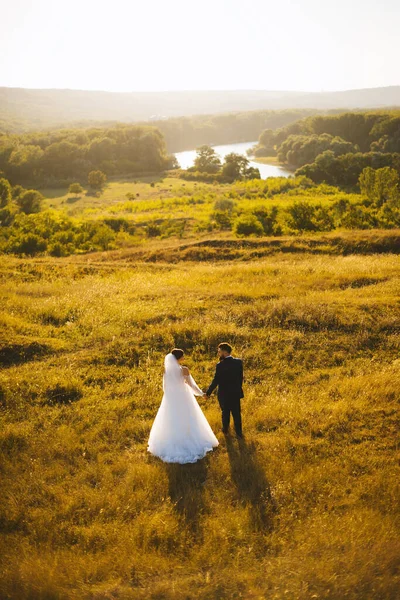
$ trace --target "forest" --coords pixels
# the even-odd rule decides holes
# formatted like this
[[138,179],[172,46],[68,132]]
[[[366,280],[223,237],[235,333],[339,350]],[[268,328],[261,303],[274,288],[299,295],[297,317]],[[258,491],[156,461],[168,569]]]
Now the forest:
[[132,125],[123,124],[103,125],[34,132],[19,134],[0,134],[0,172],[13,183],[45,187],[56,184],[68,184],[77,179],[84,181],[91,170],[100,169],[107,175],[156,173],[175,165],[168,153],[197,147],[206,144],[219,144],[255,140],[264,128],[280,128],[316,111],[309,110],[284,110],[280,111],[260,111],[176,118]]
[[[244,141],[252,141],[258,139],[261,131],[265,129],[279,129],[308,116],[317,114],[322,111],[304,108],[304,109],[266,110],[239,112],[211,115],[202,115],[172,118],[153,122],[152,124],[158,127],[163,134],[169,151],[174,152],[195,148],[202,145],[219,145]],[[335,114],[338,110],[330,110],[328,114]]]
[[334,115],[317,115],[304,118],[276,130],[266,129],[260,135],[258,144],[254,149],[255,157],[277,156],[278,160],[298,169],[295,174],[305,175],[316,182],[324,182],[335,185],[352,187],[356,186],[361,172],[368,167],[376,169],[390,167],[400,172],[400,111],[396,109],[390,111],[350,112]]
[[168,157],[164,138],[156,127],[130,126],[119,126],[111,128],[70,129],[51,131],[43,131],[16,136],[2,135],[0,139],[0,169],[8,180],[14,184],[27,184],[37,187],[63,183],[69,183],[76,179],[86,179],[90,171],[99,169],[109,175],[131,172],[137,173],[158,172],[171,166],[172,157]]

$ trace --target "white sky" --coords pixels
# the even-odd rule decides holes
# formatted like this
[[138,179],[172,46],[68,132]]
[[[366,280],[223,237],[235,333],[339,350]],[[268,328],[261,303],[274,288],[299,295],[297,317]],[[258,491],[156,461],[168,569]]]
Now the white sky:
[[400,0],[240,0],[67,0],[0,0],[1,27],[0,46],[0,86],[39,88],[62,88],[119,91],[252,89],[326,91],[400,84]]

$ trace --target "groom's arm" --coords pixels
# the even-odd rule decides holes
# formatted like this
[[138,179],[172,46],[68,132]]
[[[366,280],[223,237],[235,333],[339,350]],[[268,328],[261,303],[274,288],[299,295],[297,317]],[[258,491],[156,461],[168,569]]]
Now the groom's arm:
[[239,367],[240,365],[240,371],[241,385],[243,385],[244,378],[243,369],[243,363],[240,359]]
[[219,384],[219,368],[218,370],[219,365],[217,365],[214,377],[206,393],[206,396],[210,396],[215,389]]

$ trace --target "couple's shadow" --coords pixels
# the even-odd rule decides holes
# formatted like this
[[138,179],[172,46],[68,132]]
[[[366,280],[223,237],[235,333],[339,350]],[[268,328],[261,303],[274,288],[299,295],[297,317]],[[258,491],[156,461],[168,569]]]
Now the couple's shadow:
[[243,505],[248,507],[251,527],[252,531],[259,531],[270,532],[273,528],[273,518],[276,511],[276,504],[272,496],[270,486],[263,467],[257,455],[257,448],[254,442],[247,442],[244,438],[236,442],[228,435],[226,439],[226,444],[230,465],[232,480],[236,488],[238,499]]
[[[258,457],[255,443],[242,440],[237,441],[228,436],[226,436],[226,445],[230,466],[232,481],[235,487],[239,502],[248,507],[252,531],[271,531],[273,526],[273,519],[276,507],[271,495],[270,486]],[[169,495],[179,516],[194,534],[201,534],[201,520],[203,515],[207,510],[204,494],[209,466],[210,456],[208,453],[205,457],[196,463],[184,465],[178,464],[165,464],[169,483]]]
[[165,465],[169,484],[169,495],[176,511],[181,520],[187,525],[193,535],[201,534],[200,523],[205,510],[204,487],[206,482],[209,463],[209,454],[205,457],[194,464],[182,464],[170,463]]

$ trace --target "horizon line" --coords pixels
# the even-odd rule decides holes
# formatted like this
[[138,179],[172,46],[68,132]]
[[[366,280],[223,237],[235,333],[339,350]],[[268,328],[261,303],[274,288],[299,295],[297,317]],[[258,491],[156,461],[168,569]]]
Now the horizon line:
[[314,95],[353,92],[358,92],[370,90],[376,90],[394,88],[400,87],[400,83],[398,84],[371,87],[357,88],[350,88],[337,90],[327,90],[325,89],[317,91],[302,90],[298,89],[294,90],[282,90],[276,89],[254,88],[208,89],[175,89],[149,90],[117,91],[101,89],[90,89],[61,87],[28,87],[0,85],[0,89],[13,90],[42,91],[54,91],[85,92],[115,94],[151,94],[174,93],[215,93],[262,92],[269,93]]

